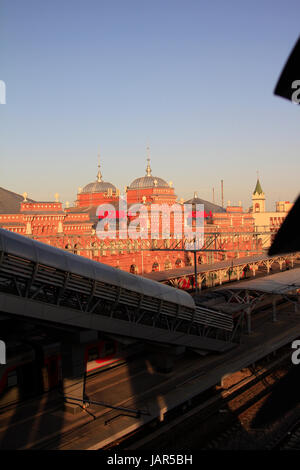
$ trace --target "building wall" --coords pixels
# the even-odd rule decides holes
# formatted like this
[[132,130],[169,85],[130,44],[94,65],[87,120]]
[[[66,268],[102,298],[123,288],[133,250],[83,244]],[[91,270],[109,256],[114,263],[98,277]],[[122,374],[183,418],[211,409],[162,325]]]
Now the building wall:
[[[126,240],[115,239],[100,240],[96,237],[94,222],[90,218],[89,212],[80,211],[76,212],[76,208],[64,210],[60,202],[38,202],[30,203],[22,201],[19,214],[0,214],[0,226],[7,229],[30,237],[40,241],[115,267],[140,274],[158,270],[172,269],[194,264],[194,258],[192,253],[179,251],[152,251],[145,248],[145,241],[125,239]],[[228,206],[225,213],[214,213],[205,220],[205,248],[227,250],[223,252],[215,252],[197,253],[197,263],[211,263],[228,258],[253,254],[261,249],[261,241],[254,246],[252,236],[256,228],[255,217],[263,214],[246,214],[241,206]],[[165,201],[164,197],[169,198],[169,205],[174,204],[174,188],[165,188],[166,192],[161,194],[156,202],[161,203]],[[140,196],[153,197],[158,188],[154,188],[152,193],[147,190],[140,191],[138,195],[132,193],[133,200],[137,203]],[[218,247],[214,247],[211,241],[215,233],[219,234],[217,238]],[[172,236],[165,246],[172,244]],[[94,197],[93,202],[104,196],[100,194],[99,198]]]

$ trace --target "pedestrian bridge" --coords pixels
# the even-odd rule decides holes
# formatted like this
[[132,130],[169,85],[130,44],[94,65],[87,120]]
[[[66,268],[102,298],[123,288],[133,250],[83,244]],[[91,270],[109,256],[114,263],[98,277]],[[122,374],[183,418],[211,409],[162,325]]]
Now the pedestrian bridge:
[[234,346],[229,316],[208,319],[210,313],[198,310],[192,297],[187,293],[148,279],[143,278],[47,245],[0,228],[0,312],[57,324],[61,324],[96,330],[112,334],[131,337],[146,341],[193,348],[208,351],[224,352]]

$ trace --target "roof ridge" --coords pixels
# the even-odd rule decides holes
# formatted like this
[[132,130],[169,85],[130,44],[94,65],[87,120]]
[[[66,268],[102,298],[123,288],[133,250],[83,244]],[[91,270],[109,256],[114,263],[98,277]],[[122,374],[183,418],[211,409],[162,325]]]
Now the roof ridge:
[[[24,198],[24,196],[20,194],[15,192],[2,187],[0,187],[0,190],[2,190],[15,196],[17,196],[23,198]],[[29,199],[28,200],[28,201],[33,202],[38,202],[30,199]]]

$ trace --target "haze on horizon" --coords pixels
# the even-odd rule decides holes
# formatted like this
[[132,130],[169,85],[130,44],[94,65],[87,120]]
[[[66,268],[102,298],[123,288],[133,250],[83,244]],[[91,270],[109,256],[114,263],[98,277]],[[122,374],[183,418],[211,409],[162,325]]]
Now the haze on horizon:
[[0,42],[1,80],[5,81],[7,89],[7,105],[0,105],[1,121],[1,186],[38,200],[53,200],[56,192],[60,193],[60,200],[74,202],[78,188],[96,179],[97,155],[100,149],[102,178],[122,189],[137,177],[144,175],[146,166],[146,146],[150,145],[152,174],[173,182],[178,198],[191,198],[195,190],[203,199],[212,200],[212,188],[215,187],[215,202],[220,204],[220,180],[224,179],[224,201],[236,203],[241,200],[246,211],[250,205],[258,169],[268,211],[274,208],[275,200],[294,200],[299,192],[299,108],[273,95],[274,87],[284,64],[299,34],[300,3],[295,0],[229,1],[175,0],[88,0],[84,2],[73,0],[42,2],[36,0],[16,1],[2,0],[0,7]]

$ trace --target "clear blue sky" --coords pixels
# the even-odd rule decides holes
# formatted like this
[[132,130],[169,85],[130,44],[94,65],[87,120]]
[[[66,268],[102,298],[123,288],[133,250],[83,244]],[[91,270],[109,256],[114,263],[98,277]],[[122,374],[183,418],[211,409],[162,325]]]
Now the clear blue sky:
[[0,0],[0,77],[7,85],[7,105],[0,105],[1,126],[0,151],[1,186],[20,193],[27,191],[31,198],[51,201],[55,192],[59,192],[62,201],[75,199],[77,188],[95,180],[97,170],[97,152],[101,149],[103,178],[121,188],[145,173],[146,146],[150,142],[152,173],[174,183],[178,197],[190,197],[195,190],[205,199],[212,199],[212,187],[215,187],[216,202],[220,202],[220,179],[224,180],[224,199],[243,203],[248,210],[258,170],[263,188],[267,196],[267,208],[272,209],[274,201],[279,199],[294,200],[300,189],[299,174],[300,108],[272,94],[280,72],[299,34],[300,0],[223,1],[181,0]]

